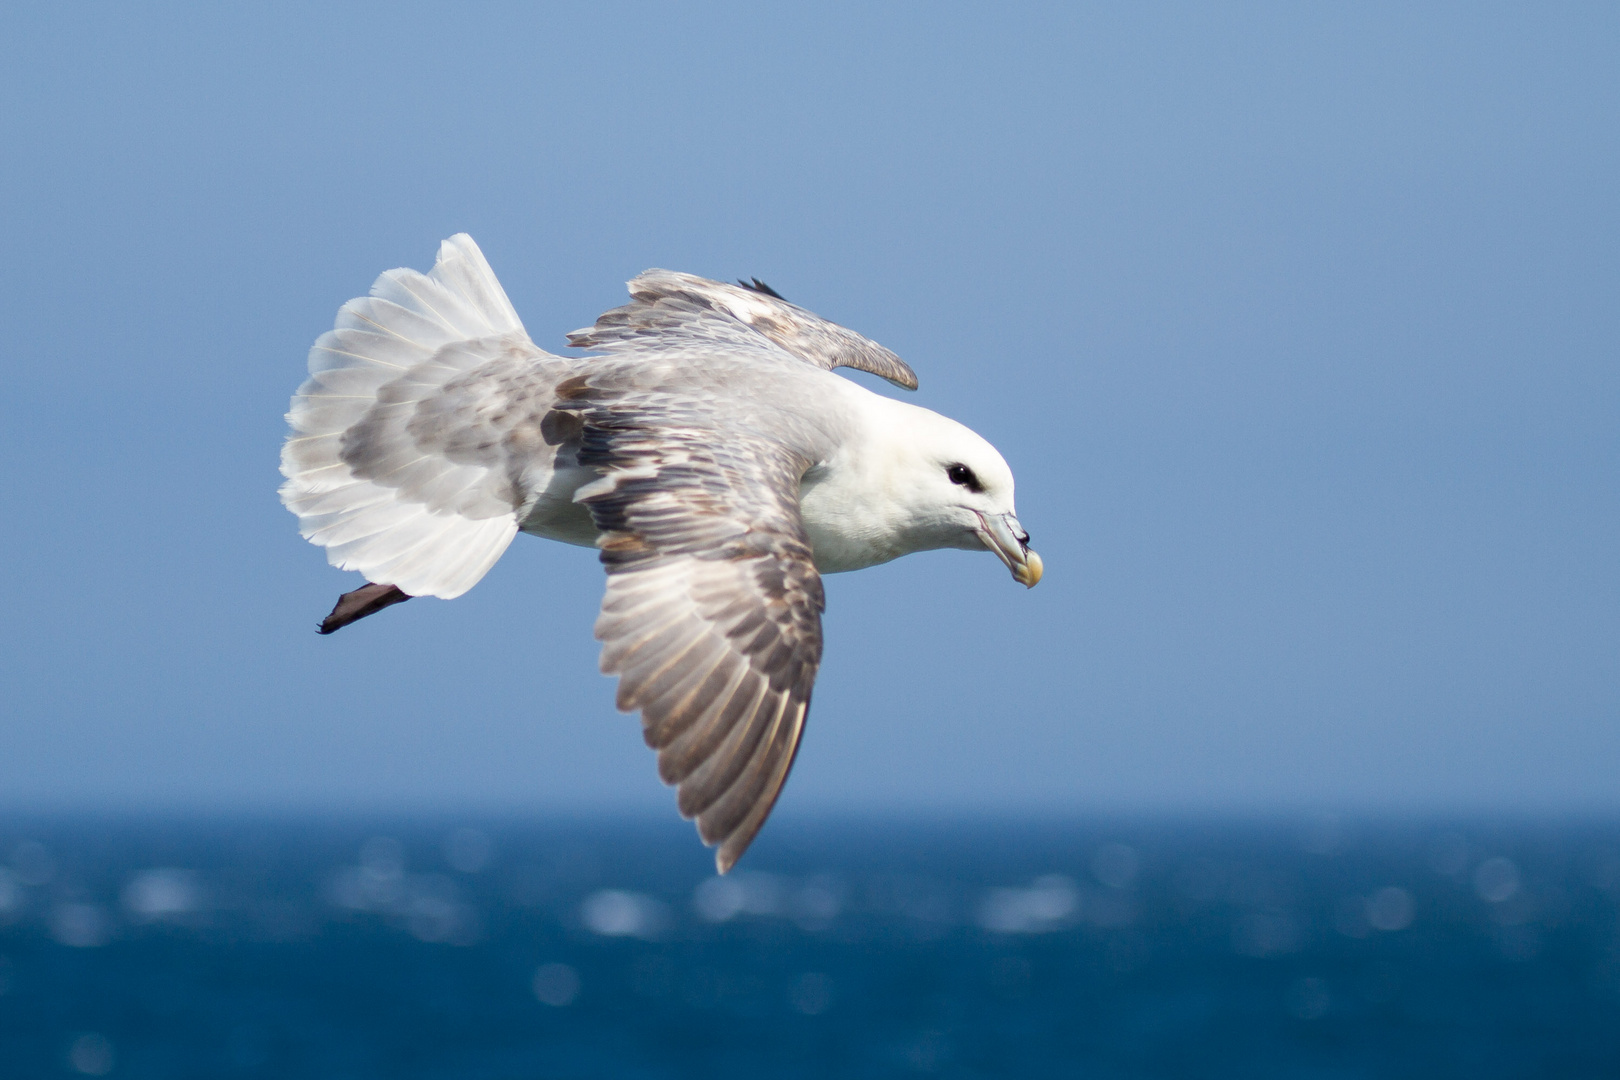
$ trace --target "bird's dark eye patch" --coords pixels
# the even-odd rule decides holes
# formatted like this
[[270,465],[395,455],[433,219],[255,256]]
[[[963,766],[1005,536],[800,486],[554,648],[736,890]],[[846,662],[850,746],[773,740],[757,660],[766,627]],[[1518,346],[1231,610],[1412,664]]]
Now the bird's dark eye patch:
[[959,463],[954,463],[946,467],[947,477],[952,483],[965,487],[969,490],[978,493],[984,490],[983,486],[973,471],[966,465]]

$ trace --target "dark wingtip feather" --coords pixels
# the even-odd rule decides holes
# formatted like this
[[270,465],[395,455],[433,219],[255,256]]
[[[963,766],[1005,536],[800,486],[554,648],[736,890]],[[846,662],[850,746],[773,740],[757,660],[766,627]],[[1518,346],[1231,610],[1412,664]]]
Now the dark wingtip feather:
[[744,288],[759,293],[781,300],[786,299],[767,284],[756,277],[749,280],[738,279],[738,284]]

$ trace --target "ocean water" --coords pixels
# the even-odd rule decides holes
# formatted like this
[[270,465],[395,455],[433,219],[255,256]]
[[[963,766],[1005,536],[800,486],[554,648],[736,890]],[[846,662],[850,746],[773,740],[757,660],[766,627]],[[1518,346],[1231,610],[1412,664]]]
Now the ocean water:
[[1296,820],[777,820],[735,873],[720,880],[686,825],[634,820],[0,820],[0,1077],[206,1078],[877,1077],[1617,1077],[1620,1066],[1620,823],[1599,821],[1361,821],[1323,816]]

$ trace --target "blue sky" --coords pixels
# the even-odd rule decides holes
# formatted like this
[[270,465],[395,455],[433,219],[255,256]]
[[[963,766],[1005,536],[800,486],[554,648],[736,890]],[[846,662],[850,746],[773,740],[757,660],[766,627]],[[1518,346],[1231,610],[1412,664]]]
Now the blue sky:
[[10,256],[0,264],[8,616],[0,630],[0,804],[10,807],[667,807],[634,720],[614,714],[589,631],[602,583],[592,552],[521,538],[487,580],[460,601],[412,603],[325,640],[312,627],[353,579],[328,568],[275,499],[282,416],[313,338],[384,268],[429,265],[439,239],[464,229],[477,238],[542,347],[622,301],[622,282],[648,266],[766,280],[791,299],[895,348],[922,377],[917,402],[965,421],[999,445],[1019,476],[1019,511],[1047,562],[1047,581],[1026,594],[988,554],[938,553],[828,580],[827,659],[784,813],[845,809],[1620,809],[1620,64],[1620,11],[1609,5],[814,5],[25,6],[8,7],[0,81],[0,204]]

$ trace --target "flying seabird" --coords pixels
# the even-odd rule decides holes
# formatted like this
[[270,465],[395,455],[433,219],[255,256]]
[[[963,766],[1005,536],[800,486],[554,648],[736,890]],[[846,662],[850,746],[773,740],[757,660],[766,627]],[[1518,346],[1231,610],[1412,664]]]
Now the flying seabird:
[[368,296],[349,301],[309,353],[309,378],[292,398],[280,493],[307,540],[324,547],[333,566],[362,573],[370,584],[344,595],[319,629],[324,634],[415,596],[458,597],[479,581],[519,532],[599,549],[608,582],[594,634],[602,642],[601,671],[618,677],[617,706],[642,716],[645,742],[658,752],[659,773],[725,873],[755,838],[781,790],[796,753],[821,655],[822,574],[860,569],[915,552],[941,548],[988,549],[1027,587],[1038,583],[1043,568],[1015,514],[1012,471],[990,443],[952,419],[872,392],[830,372],[840,366],[871,372],[906,390],[918,386],[913,371],[888,349],[785,301],[762,282],[728,284],[655,268],[629,282],[631,301],[567,338],[594,355],[554,356],[533,344],[480,250],[468,235],[444,241],[430,274],[399,268],[380,275]]

